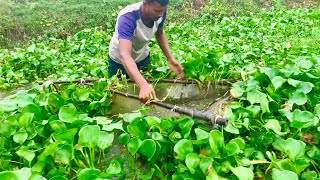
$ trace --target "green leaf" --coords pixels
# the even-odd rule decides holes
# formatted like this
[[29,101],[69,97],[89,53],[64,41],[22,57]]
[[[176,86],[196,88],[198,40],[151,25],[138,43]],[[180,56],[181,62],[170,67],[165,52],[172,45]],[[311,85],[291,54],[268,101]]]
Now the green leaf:
[[192,119],[186,118],[188,119],[185,119],[181,121],[180,120],[179,126],[181,129],[181,133],[184,138],[188,138],[190,134],[192,128],[194,124],[194,121]]
[[46,146],[44,151],[42,151],[42,153],[38,156],[37,160],[38,158],[38,161],[42,161],[46,159],[45,158],[48,156],[53,156],[57,145],[56,143],[52,143],[50,144],[47,146]]
[[30,104],[33,104],[33,97],[31,97],[31,96],[27,94],[25,95],[20,98],[19,97],[19,101],[18,106],[22,108]]
[[30,180],[31,173],[31,169],[29,168],[25,168],[25,167],[19,170],[11,171],[4,171],[0,172],[0,179],[3,180]]
[[238,180],[252,180],[254,176],[254,175],[253,171],[249,168],[244,168],[246,167],[238,166],[240,167],[232,168],[231,167],[231,171],[240,179]]
[[237,144],[241,150],[244,150],[246,145],[244,140],[243,139],[239,137],[239,138],[232,139],[230,142],[234,142],[237,143]]
[[71,123],[76,120],[77,120],[77,111],[76,107],[72,104],[68,104],[70,105],[63,106],[59,111],[59,119],[64,122]]
[[314,114],[320,118],[320,104],[317,104],[314,109]]
[[210,146],[212,150],[215,154],[219,154],[219,151],[223,149],[224,145],[224,138],[221,132],[216,130],[214,130],[210,132],[209,141]]
[[244,90],[240,87],[233,87],[230,91],[231,94],[234,98],[238,98],[242,96],[244,92]]
[[27,52],[31,52],[31,53],[35,52],[36,46],[37,45],[33,44],[31,45],[27,48]]
[[47,179],[42,176],[38,174],[32,174],[28,180],[45,180]]
[[204,174],[206,174],[210,171],[209,168],[211,164],[212,166],[213,160],[213,159],[209,157],[204,157],[206,158],[201,158],[199,165],[200,168]]
[[0,179],[5,180],[21,180],[19,179],[18,178],[14,172],[10,171],[2,171],[4,172],[0,172]]
[[253,89],[255,90],[250,90],[252,91],[247,92],[247,99],[250,103],[252,105],[256,103],[260,103],[259,99],[258,97],[261,92],[257,91],[259,90]]
[[122,165],[123,167],[121,160],[117,158],[114,158],[110,163],[109,167],[106,169],[106,173],[110,175],[116,175],[122,172]]
[[73,144],[74,143],[75,135],[77,134],[78,130],[77,128],[72,128],[67,131],[63,131],[60,133],[57,132],[52,134],[53,137],[56,142],[62,142],[62,143],[66,142],[70,144]]
[[161,133],[155,132],[153,132],[152,135],[152,139],[160,142],[165,142],[166,140]]
[[25,113],[19,118],[18,122],[21,127],[25,127],[29,126],[33,119],[34,115],[33,113]]
[[142,155],[148,158],[149,161],[154,155],[156,151],[156,144],[154,140],[150,139],[145,139],[141,144],[139,151],[141,155]]
[[299,83],[296,90],[299,91],[303,92],[303,93],[307,94],[312,91],[312,90],[314,86],[315,85],[309,82],[303,82],[303,81]]
[[176,156],[176,158],[181,160],[185,160],[186,156],[190,153],[192,153],[194,149],[193,150],[193,146],[191,142],[192,141],[190,141],[186,139],[184,139],[180,140],[177,144],[176,143],[174,147],[174,151],[177,155]]
[[146,133],[149,129],[149,126],[145,119],[144,119],[137,118],[133,120],[127,127],[128,132],[132,135],[137,137],[141,139],[144,139],[146,135]]
[[83,127],[82,127],[79,132],[79,137],[78,144],[79,144],[86,147],[93,148],[97,147],[97,145],[100,133],[100,127],[96,125],[88,125]]
[[271,81],[275,89],[276,90],[282,86],[287,80],[285,79],[280,76],[275,76],[277,77],[274,77]]
[[54,158],[55,162],[61,163],[62,164],[66,164],[70,165],[71,160],[74,158],[74,153],[73,146],[70,144],[58,144],[55,150]]
[[9,122],[0,121],[0,134],[1,134],[6,137],[9,137],[13,135],[14,133],[15,135],[16,129],[16,128],[8,123]]
[[277,139],[276,140],[276,141],[272,143],[273,147],[277,150],[280,150],[278,151],[284,152],[284,146],[286,141],[284,139],[280,138],[279,138]]
[[312,146],[312,147],[307,153],[308,156],[313,159],[320,161],[320,149],[315,146]]
[[283,170],[282,171],[275,168],[273,168],[272,171],[272,179],[275,180],[282,180],[286,179],[295,180],[299,180],[298,175],[295,173],[291,171]]
[[93,180],[99,177],[101,173],[100,170],[96,169],[93,169],[88,168],[84,169],[81,169],[78,173],[78,180],[87,180],[91,179]]
[[227,151],[228,156],[232,156],[238,154],[242,152],[240,148],[236,142],[231,142],[227,143],[227,144],[225,148],[226,153]]
[[19,154],[17,155],[25,159],[30,162],[35,158],[35,154],[34,152],[30,150],[25,150],[21,149],[17,151],[16,154]]
[[54,130],[52,131],[59,132],[63,132],[67,130],[67,128],[64,122],[63,122],[59,120],[56,120],[49,122],[50,127]]
[[289,78],[288,81],[288,83],[294,87],[296,87],[302,82],[300,81]]
[[80,101],[87,101],[89,99],[90,93],[87,89],[77,89],[74,94],[75,99],[79,100]]
[[28,133],[24,130],[22,131],[16,132],[13,137],[14,142],[21,144],[23,144],[28,137]]
[[186,165],[190,171],[192,175],[193,174],[195,173],[195,169],[199,166],[200,160],[199,155],[198,155],[194,153],[189,153],[186,157],[185,164],[186,162]]
[[305,104],[307,102],[308,98],[305,93],[304,93],[300,91],[296,91],[290,98],[288,101],[289,104],[295,104],[300,105],[300,106]]
[[228,123],[224,130],[230,133],[235,134],[239,134],[240,133],[239,130],[230,123]]
[[195,128],[194,131],[195,131],[197,140],[202,140],[210,138],[209,137],[209,133],[201,129],[197,128]]
[[55,112],[59,110],[61,107],[65,105],[65,100],[60,96],[54,93],[51,93],[46,95],[46,101],[44,103],[40,103],[40,105],[42,105],[52,107],[52,109],[56,110]]
[[306,144],[303,142],[299,140],[291,139],[293,138],[288,138],[285,142],[284,147],[283,147],[285,152],[293,162],[296,158],[303,156],[305,152],[305,148]]
[[10,112],[8,111],[13,111],[17,109],[18,109],[18,103],[20,103],[16,100],[10,100],[12,101],[8,100],[3,100],[5,101],[0,101],[0,110],[3,111]]
[[304,180],[319,180],[318,177],[317,173],[314,171],[308,171],[310,170],[303,172],[301,176],[301,179]]
[[139,112],[129,113],[127,113],[123,114],[123,120],[126,122],[131,123],[134,119],[139,118],[141,118],[142,115],[140,111]]
[[300,158],[297,158],[293,163],[295,170],[296,173],[299,174],[305,170],[306,168],[310,166],[310,159],[305,156],[304,156]]
[[279,121],[274,119],[271,119],[263,126],[267,129],[271,129],[272,130],[277,134],[281,136],[282,135],[288,134],[285,132],[281,132],[281,127]]
[[121,120],[115,123],[104,125],[103,126],[102,130],[107,131],[114,131],[112,130],[117,129],[123,131],[124,131],[123,128],[123,121]]
[[125,145],[129,142],[130,138],[130,135],[126,133],[121,133],[123,134],[119,135],[118,139],[119,143]]
[[292,114],[292,122],[290,124],[291,127],[294,127],[299,129],[304,127],[304,125],[312,121],[313,121],[314,117],[313,113],[312,113],[308,111],[302,111],[298,109],[296,109]]
[[144,118],[147,122],[150,127],[157,124],[161,123],[161,121],[158,117],[152,116],[146,116],[148,117],[144,117]]
[[41,110],[39,106],[35,104],[30,104],[26,106],[22,109],[22,113],[24,114],[25,113],[33,113],[34,115],[34,119],[39,120],[43,117],[42,116]]
[[98,141],[98,143],[97,144],[100,149],[104,150],[112,145],[114,138],[114,134],[113,132],[111,133],[103,131],[101,131],[100,134]]
[[291,160],[287,159],[282,159],[277,162],[276,161],[276,165],[280,168],[278,169],[283,170],[295,171],[295,169],[293,165]]
[[128,151],[132,154],[130,155],[135,155],[138,150],[140,147],[142,143],[143,142],[139,139],[135,137],[131,139],[130,140],[127,145],[127,147]]
[[153,173],[154,175],[155,169],[154,168],[150,168],[152,169],[146,174],[142,174],[139,168],[137,171],[137,173],[139,177],[143,180],[148,180],[152,179]]

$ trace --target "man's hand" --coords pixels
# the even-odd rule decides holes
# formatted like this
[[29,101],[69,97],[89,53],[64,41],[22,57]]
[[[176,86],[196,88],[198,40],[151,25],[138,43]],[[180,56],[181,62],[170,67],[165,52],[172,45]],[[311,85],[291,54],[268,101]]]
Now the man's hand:
[[174,59],[172,60],[168,60],[168,64],[170,69],[175,72],[175,73],[177,77],[177,79],[183,79],[185,74],[184,75],[184,71],[180,63]]
[[147,103],[147,104],[152,100],[159,101],[159,99],[158,99],[154,90],[151,86],[150,84],[146,84],[146,85],[140,87],[139,99],[143,102]]

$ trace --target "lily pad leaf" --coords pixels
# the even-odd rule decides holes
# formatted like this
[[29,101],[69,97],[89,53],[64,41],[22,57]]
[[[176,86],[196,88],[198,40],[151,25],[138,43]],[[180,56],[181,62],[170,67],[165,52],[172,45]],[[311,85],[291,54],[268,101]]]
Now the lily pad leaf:
[[211,148],[214,153],[218,154],[220,150],[224,147],[224,138],[221,132],[216,130],[214,130],[210,132],[209,139],[209,143]]
[[281,127],[279,121],[274,119],[270,119],[264,126],[267,130],[268,129],[272,130],[277,134],[281,136],[282,135],[288,134],[285,132],[281,132]]
[[272,171],[272,179],[275,180],[282,180],[286,179],[295,180],[299,180],[298,175],[295,173],[291,171],[285,170],[279,170],[275,168],[273,168]]
[[100,135],[100,127],[96,125],[88,125],[83,127],[82,127],[79,132],[79,138],[78,143],[83,146],[91,148],[93,148],[97,147],[98,140]]
[[68,104],[70,105],[63,106],[59,111],[59,119],[64,122],[71,123],[76,120],[77,120],[78,116],[77,115],[77,111],[76,107],[72,104]]
[[198,155],[194,153],[189,153],[186,157],[185,164],[186,162],[186,165],[190,171],[192,175],[193,174],[195,173],[195,169],[199,166],[200,160],[199,155]]
[[127,143],[127,147],[128,151],[132,154],[130,155],[135,155],[139,148],[140,148],[142,141],[138,138],[134,137],[136,138],[129,139],[131,140]]
[[240,166],[239,167],[233,168],[231,168],[231,170],[239,179],[240,180],[252,180],[254,176],[254,175],[253,171],[249,168],[244,167]]
[[285,143],[283,148],[285,152],[293,162],[296,158],[303,156],[305,152],[305,148],[306,144],[303,142],[299,140],[296,140],[292,138],[287,138],[289,139],[285,140]]
[[300,106],[305,104],[306,103],[307,103],[308,98],[305,93],[304,93],[300,91],[296,91],[290,98],[288,101],[289,104],[295,104],[300,105]]
[[116,175],[121,173],[123,168],[123,164],[121,160],[117,158],[114,158],[110,163],[108,168],[106,169],[106,173],[110,175]]
[[91,180],[98,178],[101,173],[100,170],[96,169],[85,168],[87,169],[83,169],[79,171],[78,176],[78,180],[84,180],[93,179]]
[[176,158],[181,160],[185,160],[186,156],[190,153],[192,153],[194,149],[193,150],[193,146],[190,140],[184,139],[180,140],[174,147],[174,151],[177,155],[176,154]]
[[150,139],[145,139],[141,144],[139,151],[141,155],[142,155],[148,158],[149,161],[154,155],[156,151],[156,144],[154,140]]
[[97,144],[100,149],[104,150],[112,145],[114,138],[114,133],[104,132],[106,131],[101,131],[100,134],[98,141],[98,143]]

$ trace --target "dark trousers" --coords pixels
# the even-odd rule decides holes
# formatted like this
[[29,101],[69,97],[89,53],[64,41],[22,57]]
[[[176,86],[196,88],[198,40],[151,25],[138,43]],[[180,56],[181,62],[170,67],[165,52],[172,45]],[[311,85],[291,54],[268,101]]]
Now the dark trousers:
[[[117,63],[113,60],[112,60],[109,55],[108,60],[108,76],[109,78],[117,74],[118,70],[121,70],[123,74],[127,76],[128,79],[129,77],[123,66],[121,64]],[[145,71],[149,68],[146,67],[150,64],[150,55],[148,55],[145,59],[137,63],[136,64],[139,70]]]

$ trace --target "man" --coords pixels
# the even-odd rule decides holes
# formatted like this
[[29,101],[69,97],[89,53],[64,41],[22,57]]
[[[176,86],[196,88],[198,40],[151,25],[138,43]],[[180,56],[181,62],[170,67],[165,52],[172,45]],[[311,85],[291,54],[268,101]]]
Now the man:
[[140,89],[139,96],[140,100],[146,102],[152,99],[158,100],[154,90],[152,87],[140,73],[139,69],[145,70],[150,61],[150,53],[147,44],[154,34],[159,45],[166,57],[168,62],[169,68],[174,71],[178,79],[182,79],[184,76],[184,72],[182,66],[174,58],[171,52],[163,29],[163,25],[166,17],[166,10],[170,0],[144,0],[141,2],[130,5],[121,10],[118,16],[115,31],[109,47],[109,77],[115,75],[119,69],[125,74],[132,78],[139,87]]

